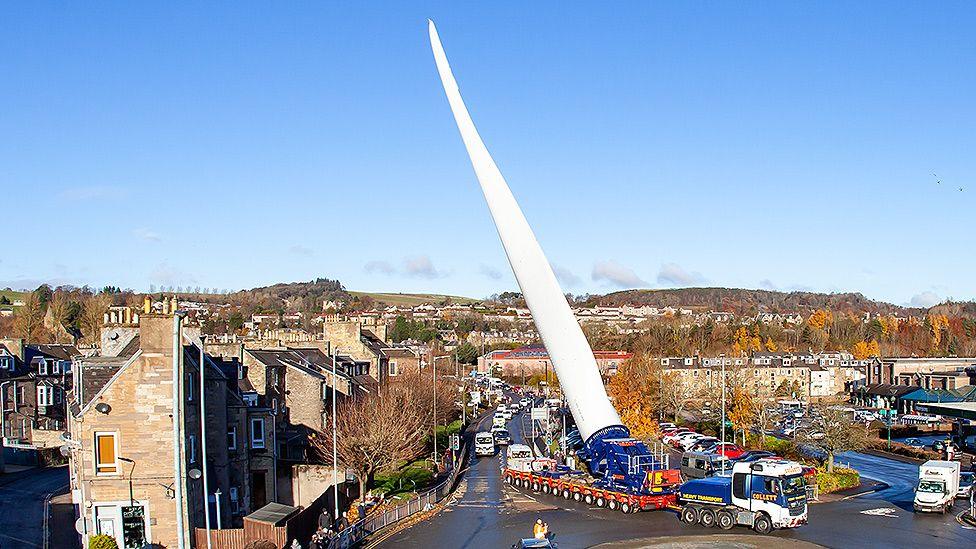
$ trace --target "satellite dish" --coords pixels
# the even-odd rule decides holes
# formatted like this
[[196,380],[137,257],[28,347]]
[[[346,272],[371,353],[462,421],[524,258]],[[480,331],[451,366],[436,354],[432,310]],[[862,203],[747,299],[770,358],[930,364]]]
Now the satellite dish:
[[68,445],[64,445],[59,447],[59,450],[61,454],[65,457],[70,457],[71,451],[71,450]]
[[201,478],[202,476],[202,472],[198,469],[195,468],[188,471],[188,475],[191,479],[196,480]]

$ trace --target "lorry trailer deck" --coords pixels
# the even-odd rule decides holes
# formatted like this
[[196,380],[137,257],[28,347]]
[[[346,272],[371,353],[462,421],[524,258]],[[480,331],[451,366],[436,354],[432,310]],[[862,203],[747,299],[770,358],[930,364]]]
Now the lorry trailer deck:
[[634,494],[598,487],[577,476],[565,474],[553,474],[545,472],[528,472],[505,468],[503,472],[503,480],[513,486],[577,501],[582,501],[589,505],[594,504],[598,507],[605,507],[611,510],[619,510],[624,513],[635,513],[642,510],[648,511],[673,507],[677,499],[676,490],[680,483],[680,472],[673,469],[655,471],[649,474],[649,486],[646,494]]

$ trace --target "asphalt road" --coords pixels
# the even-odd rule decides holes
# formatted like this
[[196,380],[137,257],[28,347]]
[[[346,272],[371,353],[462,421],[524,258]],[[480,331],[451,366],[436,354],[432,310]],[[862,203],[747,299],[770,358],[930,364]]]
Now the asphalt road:
[[43,548],[44,528],[44,500],[48,494],[65,492],[68,487],[68,471],[66,467],[39,468],[0,476],[0,549],[21,548]]
[[[601,543],[649,537],[676,538],[687,536],[749,534],[749,530],[739,527],[726,533],[713,529],[682,525],[673,512],[661,511],[625,515],[552,496],[518,490],[500,481],[501,456],[474,458],[459,498],[434,517],[386,540],[382,547],[432,547],[487,548],[510,547],[519,537],[530,537],[532,525],[538,517],[548,522],[561,548],[590,547]],[[914,466],[861,454],[844,454],[839,459],[843,464],[849,462],[866,476],[890,484],[885,490],[851,499],[810,505],[810,524],[797,529],[776,531],[773,535],[782,541],[801,540],[829,547],[846,548],[923,547],[967,547],[976,545],[976,530],[962,527],[952,515],[917,515],[911,511],[912,492],[917,474]],[[523,422],[517,417],[508,425],[514,441],[523,441]],[[955,509],[959,513],[963,507],[961,501]],[[484,428],[491,427],[489,418]]]

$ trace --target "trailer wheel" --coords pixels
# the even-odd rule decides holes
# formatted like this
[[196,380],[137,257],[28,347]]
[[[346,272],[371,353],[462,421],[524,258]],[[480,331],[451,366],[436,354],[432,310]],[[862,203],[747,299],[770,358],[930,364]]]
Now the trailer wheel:
[[594,499],[592,495],[593,494],[586,494],[584,498],[585,504],[589,505],[593,504]]
[[681,522],[688,524],[694,524],[698,522],[698,511],[695,507],[691,506],[686,506],[681,510],[680,517]]
[[631,513],[632,509],[630,504],[626,502],[622,502],[624,503],[621,503],[620,509],[624,514],[628,514]]
[[754,530],[758,533],[764,535],[769,534],[773,529],[773,525],[770,518],[763,513],[761,513],[756,516],[754,523]]
[[702,510],[699,516],[699,523],[706,528],[710,528],[714,526],[716,522],[716,517],[715,512],[711,509],[705,509]]
[[550,486],[547,484],[543,484],[541,490],[544,494],[549,494],[551,490]]
[[716,523],[720,529],[725,530],[729,530],[733,528],[735,524],[735,519],[732,513],[728,511],[719,511],[716,515]]
[[540,490],[540,484],[537,482],[533,482],[531,486],[532,491],[537,492]]
[[601,508],[605,506],[606,504],[606,500],[601,496],[596,499],[596,505]]
[[617,510],[618,506],[618,502],[615,499],[611,499],[607,501],[607,508],[612,511]]
[[564,488],[562,492],[562,496],[566,499],[568,500],[572,498],[573,494],[572,493],[569,489]]
[[574,492],[572,498],[573,496],[573,500],[577,502],[581,501],[583,496],[582,495],[580,492]]

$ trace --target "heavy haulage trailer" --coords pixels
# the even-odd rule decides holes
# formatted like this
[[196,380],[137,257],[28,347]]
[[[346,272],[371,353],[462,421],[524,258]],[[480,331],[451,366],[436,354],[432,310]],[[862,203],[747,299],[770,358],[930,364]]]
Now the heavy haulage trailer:
[[[429,21],[429,35],[436,66],[454,118],[511,267],[550,359],[561,389],[585,444],[578,454],[594,478],[592,482],[564,479],[559,470],[544,473],[530,468],[509,475],[512,481],[539,487],[540,491],[558,489],[561,496],[569,489],[571,497],[590,498],[595,502],[627,504],[628,509],[666,497],[664,485],[653,486],[654,476],[668,477],[667,469],[655,460],[646,446],[632,437],[608,398],[594,355],[536,238],[508,185],[482,140],[464,102],[433,22]],[[735,471],[730,481],[728,502],[722,501],[723,511],[730,512],[737,523],[766,524],[766,511],[752,509],[762,507],[737,496],[747,493],[774,499],[779,504],[781,498],[756,490],[737,490],[734,485]],[[690,498],[699,487],[691,481],[681,486],[680,492]],[[749,472],[740,471],[740,479],[763,477],[754,468]],[[685,506],[716,505],[709,502],[698,501]],[[785,524],[799,524],[799,519],[793,516]],[[787,504],[788,512],[795,512],[791,498]],[[804,496],[802,522],[806,518]],[[776,526],[783,520],[770,519]],[[696,511],[696,519],[703,514]],[[659,487],[663,492],[653,493]]]
[[540,472],[520,471],[508,468],[502,471],[504,481],[515,487],[582,502],[611,510],[619,510],[625,514],[669,508],[676,503],[676,489],[680,482],[680,476],[677,470],[660,470],[652,473],[651,480],[643,494],[601,488],[577,472]]

